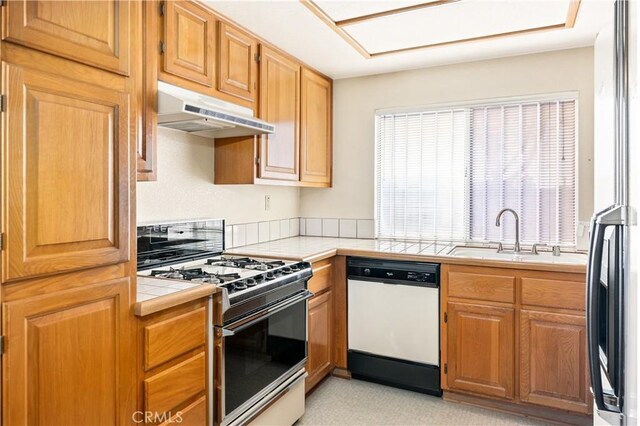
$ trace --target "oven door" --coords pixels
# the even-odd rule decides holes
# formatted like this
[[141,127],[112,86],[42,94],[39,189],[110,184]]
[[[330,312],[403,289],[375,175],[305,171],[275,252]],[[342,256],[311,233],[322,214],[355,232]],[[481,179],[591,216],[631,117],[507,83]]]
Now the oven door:
[[216,343],[219,349],[216,361],[218,375],[216,379],[215,390],[217,397],[217,416],[218,424],[226,425],[231,423],[246,411],[253,408],[258,404],[265,405],[269,403],[267,396],[295,374],[304,366],[307,356],[307,317],[308,313],[307,300],[314,295],[307,290],[250,316],[221,327],[216,327]]

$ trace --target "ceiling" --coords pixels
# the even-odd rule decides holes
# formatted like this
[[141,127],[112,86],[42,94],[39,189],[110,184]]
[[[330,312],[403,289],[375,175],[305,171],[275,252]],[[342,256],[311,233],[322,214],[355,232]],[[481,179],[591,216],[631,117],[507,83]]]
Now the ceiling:
[[397,0],[393,1],[345,0],[204,0],[215,10],[334,79],[525,54],[593,45],[596,36],[612,12],[613,0]]

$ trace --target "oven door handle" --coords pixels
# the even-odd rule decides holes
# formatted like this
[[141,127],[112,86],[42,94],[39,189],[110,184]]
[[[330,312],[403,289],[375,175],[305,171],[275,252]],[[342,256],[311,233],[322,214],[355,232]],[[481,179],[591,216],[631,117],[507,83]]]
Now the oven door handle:
[[224,327],[216,327],[219,331],[222,337],[229,337],[263,320],[267,317],[290,307],[298,303],[309,299],[315,295],[311,291],[306,290],[297,295],[271,307],[261,310],[246,318],[243,318]]

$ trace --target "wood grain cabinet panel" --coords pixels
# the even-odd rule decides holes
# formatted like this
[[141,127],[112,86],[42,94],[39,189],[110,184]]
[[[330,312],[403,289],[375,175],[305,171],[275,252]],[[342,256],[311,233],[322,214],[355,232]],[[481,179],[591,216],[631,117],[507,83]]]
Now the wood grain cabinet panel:
[[174,358],[192,349],[196,348],[205,344],[206,338],[206,308],[202,307],[196,310],[164,320],[160,322],[149,325],[144,328],[144,357],[145,369],[150,369]]
[[157,177],[157,151],[156,146],[158,79],[158,46],[159,40],[157,28],[159,24],[158,3],[154,0],[142,1],[138,11],[140,24],[137,28],[134,59],[136,64],[134,84],[135,90],[135,132],[137,177],[137,181],[154,181]]
[[6,3],[5,11],[6,15],[3,36],[3,40],[9,41],[86,64],[122,74],[128,75],[130,67],[130,44],[132,8],[133,2],[112,0],[79,0],[69,1],[47,0],[13,0]]
[[459,267],[455,269],[452,267],[448,275],[448,296],[470,299],[475,299],[487,301],[511,303],[515,303],[515,286],[516,278],[512,275],[501,275],[493,273],[490,269],[485,272],[479,272],[472,268]]
[[558,279],[523,277],[521,279],[522,290],[521,297],[522,304],[564,309],[585,310],[586,290],[586,283],[584,280],[580,281],[566,281]]
[[205,366],[205,352],[200,352],[192,357],[161,372],[149,378],[144,381],[145,410],[160,413],[164,413],[176,407],[181,403],[186,400],[197,395],[205,390],[206,371]]
[[218,39],[219,43],[218,52],[218,90],[220,91],[251,102],[255,101],[257,92],[257,84],[258,64],[256,57],[258,50],[258,41],[242,30],[227,23],[220,21]]
[[308,337],[309,341],[308,359],[306,368],[309,375],[306,381],[306,391],[310,390],[331,371],[332,365],[332,346],[333,310],[332,291],[328,291],[316,296],[309,301]]
[[300,65],[274,50],[262,45],[261,50],[260,75],[260,118],[275,125],[275,133],[260,136],[259,169],[259,178],[279,180],[299,181],[299,118],[300,96]]
[[3,63],[4,77],[3,82],[9,113],[3,115],[4,134],[3,149],[6,154],[4,176],[6,188],[3,203],[7,237],[6,248],[3,252],[3,281],[122,262],[129,259],[129,94],[97,85],[82,83],[70,76],[66,77]]
[[167,421],[161,424],[163,426],[174,426],[178,424],[182,426],[202,426],[207,424],[207,410],[206,397],[203,396],[187,406],[187,407],[181,409]]
[[330,185],[331,180],[332,162],[332,85],[331,81],[308,69],[303,68],[301,79],[301,113],[300,162],[300,180],[304,182]]
[[530,403],[582,413],[589,413],[591,397],[589,392],[587,372],[586,321],[584,316],[522,310],[520,316],[520,400]]
[[447,306],[448,320],[448,372],[447,381],[449,389],[466,391],[479,394],[510,399],[514,398],[514,355],[515,351],[514,338],[514,309],[470,304],[449,302]]
[[333,266],[332,259],[328,259],[317,262],[314,262],[312,266],[313,270],[313,275],[308,284],[308,289],[315,294],[318,294],[323,291],[332,287],[333,281]]
[[164,8],[164,58],[163,71],[207,87],[214,87],[215,75],[215,17],[210,11],[194,2],[188,1],[166,1]]
[[9,425],[102,425],[129,424],[132,411],[135,373],[131,349],[134,343],[130,318],[129,278],[117,280],[66,291],[8,302],[3,305],[3,331],[9,343],[3,358],[3,423]]

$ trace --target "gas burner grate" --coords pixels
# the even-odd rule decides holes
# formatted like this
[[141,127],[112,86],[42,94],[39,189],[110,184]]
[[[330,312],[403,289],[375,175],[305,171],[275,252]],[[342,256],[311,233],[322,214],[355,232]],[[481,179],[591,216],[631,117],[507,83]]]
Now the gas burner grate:
[[248,258],[234,258],[232,259],[223,257],[219,259],[208,259],[207,262],[208,265],[232,267],[264,271],[286,265],[283,261],[278,260],[274,261],[264,261]]

